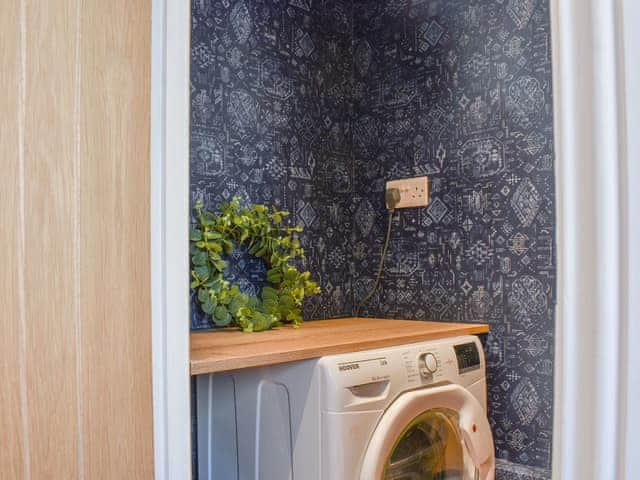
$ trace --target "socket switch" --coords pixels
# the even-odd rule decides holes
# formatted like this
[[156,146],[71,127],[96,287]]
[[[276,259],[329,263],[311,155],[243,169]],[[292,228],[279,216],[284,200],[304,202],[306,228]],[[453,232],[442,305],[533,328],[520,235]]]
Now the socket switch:
[[428,205],[429,197],[429,192],[428,177],[424,176],[422,177],[408,178],[388,181],[386,184],[386,189],[397,188],[400,192],[400,201],[394,208],[401,208],[424,207]]

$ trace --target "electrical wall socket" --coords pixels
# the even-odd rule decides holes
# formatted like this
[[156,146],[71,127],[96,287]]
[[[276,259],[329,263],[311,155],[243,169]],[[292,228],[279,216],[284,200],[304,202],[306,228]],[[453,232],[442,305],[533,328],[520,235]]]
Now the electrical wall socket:
[[386,182],[386,189],[397,188],[400,192],[400,201],[395,207],[396,209],[400,208],[423,207],[428,205],[429,197],[429,192],[428,177],[424,176],[425,177],[419,177],[394,180]]

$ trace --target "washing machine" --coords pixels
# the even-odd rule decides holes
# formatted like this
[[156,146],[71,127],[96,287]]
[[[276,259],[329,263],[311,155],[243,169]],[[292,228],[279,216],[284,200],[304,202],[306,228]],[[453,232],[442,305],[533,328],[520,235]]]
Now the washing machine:
[[198,469],[200,480],[492,480],[495,476],[494,446],[486,412],[486,378],[483,352],[478,337],[466,336],[357,352],[327,356],[311,360],[197,377],[197,411]]

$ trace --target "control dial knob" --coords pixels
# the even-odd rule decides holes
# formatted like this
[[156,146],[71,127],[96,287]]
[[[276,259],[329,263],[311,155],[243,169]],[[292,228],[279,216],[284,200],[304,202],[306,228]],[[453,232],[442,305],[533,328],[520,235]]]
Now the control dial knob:
[[437,359],[433,353],[428,353],[423,355],[421,359],[422,361],[420,366],[420,370],[423,377],[429,377],[435,373],[438,367],[438,363]]
[[437,359],[433,353],[427,353],[424,358],[425,366],[430,373],[434,373],[437,369],[438,365]]

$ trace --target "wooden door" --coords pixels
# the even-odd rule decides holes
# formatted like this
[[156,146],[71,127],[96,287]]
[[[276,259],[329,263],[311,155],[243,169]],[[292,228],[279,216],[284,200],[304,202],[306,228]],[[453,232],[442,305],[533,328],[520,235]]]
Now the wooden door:
[[153,477],[150,281],[150,161],[149,156],[151,0],[57,1],[13,0],[0,2],[1,59],[0,72],[0,206],[2,213],[0,248],[2,253],[0,336],[0,477],[15,479],[144,479]]

